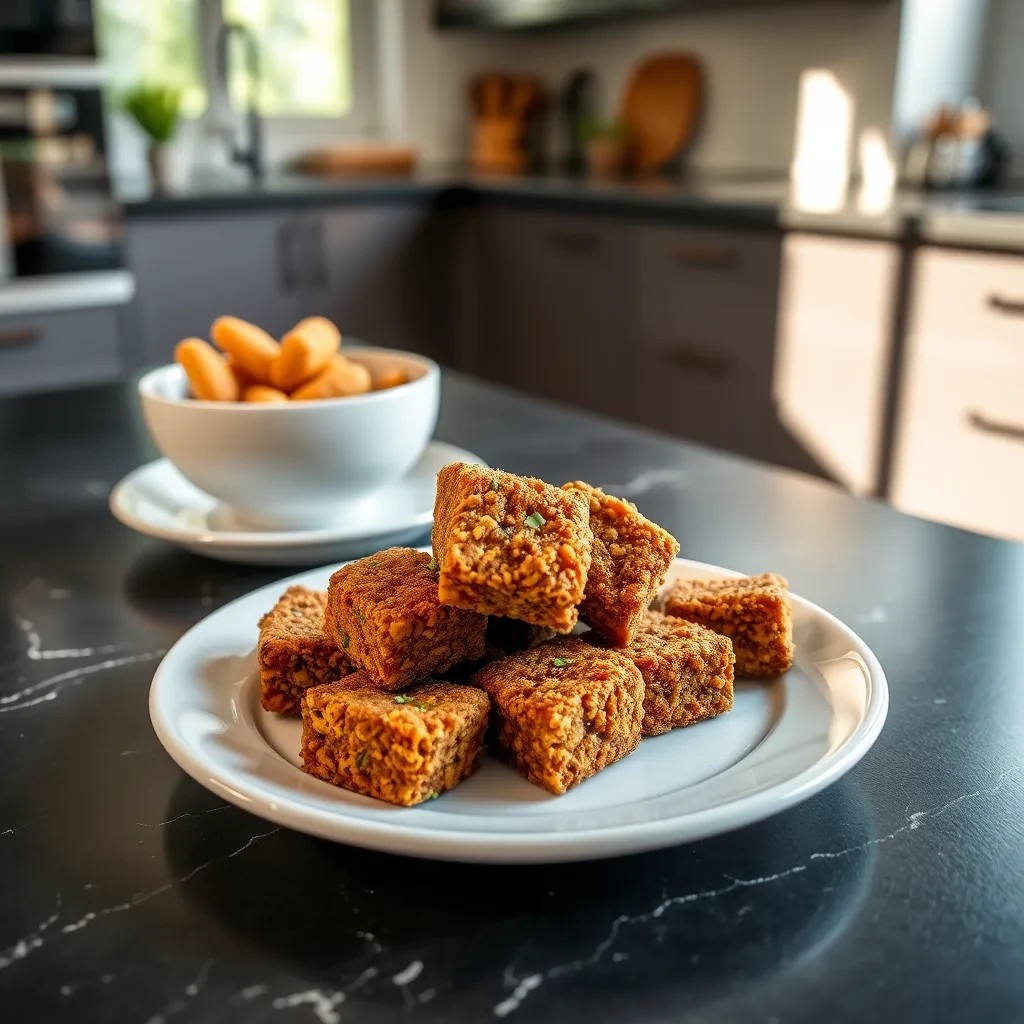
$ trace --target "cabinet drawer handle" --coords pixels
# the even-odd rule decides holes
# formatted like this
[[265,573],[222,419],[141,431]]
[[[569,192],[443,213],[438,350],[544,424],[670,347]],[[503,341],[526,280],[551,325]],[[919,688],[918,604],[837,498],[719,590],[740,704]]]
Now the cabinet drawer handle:
[[596,248],[600,240],[596,233],[584,230],[562,229],[549,229],[547,233],[547,239],[552,243],[562,248],[572,250],[587,250]]
[[685,346],[676,346],[665,351],[663,355],[666,360],[676,366],[709,376],[719,377],[727,375],[733,367],[734,360],[731,355],[706,351]]
[[1024,316],[1024,300],[1018,300],[1008,299],[994,293],[990,293],[987,299],[988,306],[995,311],[1008,315],[1015,316]]
[[970,426],[982,432],[1008,438],[1014,440],[1024,441],[1024,426],[992,419],[976,411],[969,411],[966,418]]
[[723,247],[688,244],[676,244],[672,250],[672,257],[674,261],[682,265],[710,269],[732,269],[739,263],[739,253],[734,249],[728,249]]
[[41,340],[41,331],[37,328],[24,328],[0,332],[0,348],[8,348],[25,347],[36,344]]

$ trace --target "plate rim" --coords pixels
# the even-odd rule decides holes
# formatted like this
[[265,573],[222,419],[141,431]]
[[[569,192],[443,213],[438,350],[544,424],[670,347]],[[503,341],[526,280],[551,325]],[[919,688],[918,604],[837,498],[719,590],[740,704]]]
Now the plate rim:
[[[140,477],[163,462],[175,469],[171,459],[161,456],[135,468],[122,477],[109,493],[108,504],[111,514],[123,525],[140,534],[176,544],[198,547],[247,548],[298,548],[329,543],[339,543],[395,533],[429,525],[433,516],[433,506],[392,530],[360,530],[353,532],[352,528],[324,527],[315,529],[274,531],[270,530],[229,531],[205,529],[192,531],[185,528],[166,527],[151,523],[131,513],[124,505],[123,493]],[[458,456],[468,456],[455,461],[468,461],[490,468],[481,456],[460,446],[432,438],[424,450],[424,455],[432,447],[441,447]]]
[[[264,587],[257,587],[202,618],[171,646],[155,671],[149,694],[150,721],[164,749],[185,773],[232,804],[276,824],[331,841],[404,856],[469,863],[517,864],[580,861],[628,855],[696,841],[768,819],[816,795],[851,770],[874,744],[886,720],[889,704],[888,684],[883,668],[869,646],[855,631],[831,613],[806,598],[790,593],[791,601],[820,616],[849,639],[866,666],[867,699],[861,719],[842,745],[795,775],[758,792],[725,803],[653,821],[578,829],[568,832],[503,833],[496,837],[451,828],[440,831],[420,826],[347,817],[302,805],[286,804],[270,799],[257,780],[235,777],[226,782],[224,767],[198,753],[178,735],[161,708],[162,691],[173,657],[211,617],[229,609]],[[744,575],[737,571],[692,559],[676,558],[673,562],[724,576]],[[285,587],[299,579],[335,566],[329,565],[301,572],[266,586]]]

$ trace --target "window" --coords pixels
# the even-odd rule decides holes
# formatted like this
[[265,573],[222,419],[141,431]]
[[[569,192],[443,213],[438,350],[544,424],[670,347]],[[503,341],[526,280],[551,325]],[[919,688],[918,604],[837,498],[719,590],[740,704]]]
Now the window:
[[[328,118],[338,129],[366,131],[372,123],[372,78],[366,59],[373,36],[373,0],[144,0],[96,0],[98,38],[115,97],[139,82],[167,83],[181,88],[185,115],[197,117],[207,109],[215,92],[214,72],[217,34],[224,23],[241,23],[251,31],[258,45],[261,82],[257,100],[262,116],[280,121],[306,122]],[[237,104],[249,94],[244,60],[232,50],[229,89]]]

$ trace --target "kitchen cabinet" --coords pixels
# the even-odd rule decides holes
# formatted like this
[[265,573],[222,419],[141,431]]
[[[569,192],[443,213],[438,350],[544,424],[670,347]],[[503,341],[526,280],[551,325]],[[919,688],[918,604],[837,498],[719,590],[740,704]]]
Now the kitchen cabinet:
[[924,247],[915,256],[905,357],[897,417],[892,500],[902,510],[1003,537],[1024,541],[1024,257],[965,252]]
[[720,230],[646,226],[640,228],[639,318],[633,388],[635,407],[649,424],[702,442],[753,454],[773,420],[770,386],[778,280],[778,235]]
[[831,476],[856,494],[871,494],[877,490],[897,279],[900,255],[898,246],[892,242],[840,238],[794,233],[787,236],[783,245],[773,395],[780,420]]
[[231,314],[258,324],[276,336],[286,330],[305,314],[299,269],[298,237],[290,230],[291,220],[285,213],[245,212],[240,214],[192,215],[171,220],[161,216],[130,221],[127,225],[127,260],[136,280],[135,323],[139,336],[135,351],[142,365],[168,362],[178,341],[192,335],[208,338],[210,325],[220,315]]
[[321,210],[302,217],[302,228],[315,252],[314,267],[305,297],[309,313],[320,313],[335,321],[344,333],[373,344],[418,352],[448,362],[452,356],[447,327],[451,233],[451,222],[444,212],[433,212],[425,203],[392,203]]
[[123,368],[118,339],[118,311],[113,308],[98,307],[0,318],[0,395],[27,393],[111,382],[122,376]]
[[626,382],[635,325],[636,279],[636,230],[626,222],[610,218],[566,216],[537,211],[500,210],[482,211],[478,222],[480,314],[477,360],[482,375],[513,387],[613,415],[628,415],[628,397]]

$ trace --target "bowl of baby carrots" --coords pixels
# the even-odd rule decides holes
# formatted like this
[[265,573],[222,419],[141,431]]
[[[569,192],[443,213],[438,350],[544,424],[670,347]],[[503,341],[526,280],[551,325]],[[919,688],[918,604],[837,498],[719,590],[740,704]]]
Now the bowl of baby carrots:
[[182,340],[175,349],[175,363],[147,372],[138,383],[145,421],[156,446],[192,484],[228,505],[238,520],[257,529],[313,529],[337,523],[378,490],[402,477],[422,455],[436,426],[440,388],[439,368],[432,360],[408,352],[343,343],[337,326],[322,316],[304,319],[278,340],[256,325],[232,316],[220,317],[210,326],[210,342],[195,337]]

